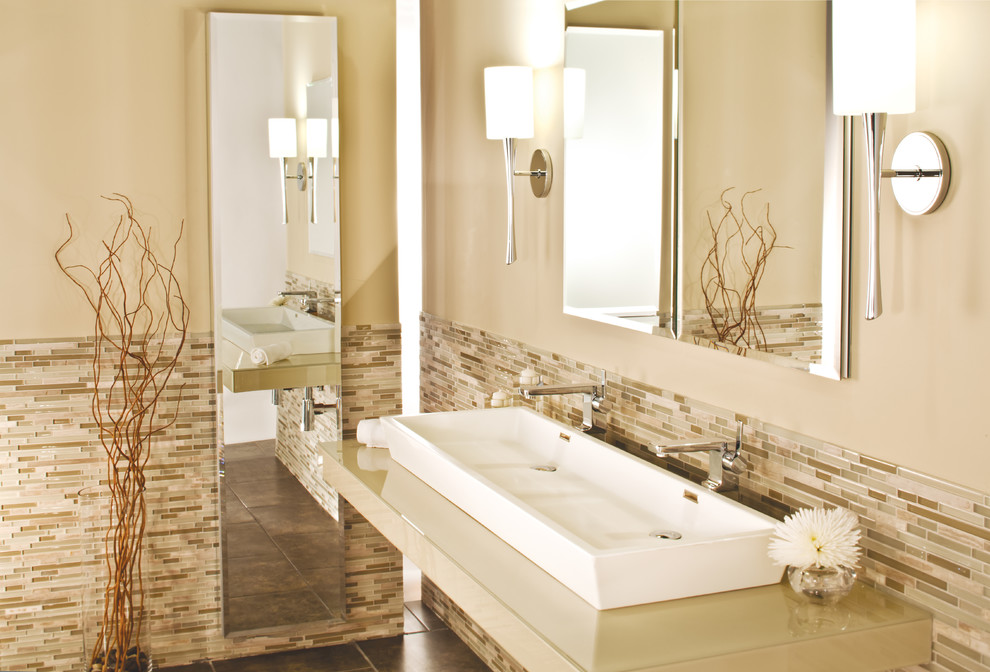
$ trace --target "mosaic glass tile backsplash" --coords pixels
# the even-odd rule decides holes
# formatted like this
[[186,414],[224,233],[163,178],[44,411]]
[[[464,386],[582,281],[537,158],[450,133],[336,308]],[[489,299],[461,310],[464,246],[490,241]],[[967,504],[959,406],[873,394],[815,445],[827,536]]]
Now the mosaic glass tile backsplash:
[[[779,518],[799,507],[842,506],[858,514],[863,530],[864,555],[859,572],[861,579],[934,613],[933,662],[923,668],[935,672],[990,672],[990,494],[955,485],[800,434],[609,372],[604,414],[596,414],[596,423],[606,428],[606,441],[631,453],[699,481],[706,472],[707,455],[691,455],[664,463],[645,452],[643,446],[696,436],[733,438],[737,419],[746,422],[743,453],[751,468],[740,478],[742,500]],[[485,407],[496,390],[515,391],[518,374],[528,367],[537,370],[548,384],[598,382],[602,369],[489,332],[424,314],[421,318],[421,397],[424,411],[433,412]],[[530,402],[513,393],[513,404],[527,404],[564,423],[580,424],[580,395],[545,397]]]
[[[0,340],[0,634],[0,669],[57,672],[82,668],[83,652],[79,613],[81,566],[75,493],[99,481],[106,465],[90,410],[92,339],[46,339],[42,340]],[[217,376],[212,335],[194,335],[188,341],[170,385],[185,385],[178,423],[152,442],[152,461],[148,464],[150,576],[147,581],[152,651],[157,665],[176,665],[207,658],[227,658],[400,634],[402,629],[401,555],[349,505],[340,501],[339,516],[345,526],[346,623],[309,625],[252,637],[223,637],[216,417]]]

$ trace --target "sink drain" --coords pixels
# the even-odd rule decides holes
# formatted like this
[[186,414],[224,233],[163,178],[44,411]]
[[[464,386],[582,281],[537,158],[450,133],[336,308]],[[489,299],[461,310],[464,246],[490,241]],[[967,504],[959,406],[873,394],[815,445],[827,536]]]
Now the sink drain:
[[536,471],[545,472],[555,472],[557,469],[557,467],[550,465],[534,465],[529,468]]
[[678,540],[682,538],[682,534],[676,531],[670,530],[657,530],[650,532],[648,536],[658,539],[673,540]]

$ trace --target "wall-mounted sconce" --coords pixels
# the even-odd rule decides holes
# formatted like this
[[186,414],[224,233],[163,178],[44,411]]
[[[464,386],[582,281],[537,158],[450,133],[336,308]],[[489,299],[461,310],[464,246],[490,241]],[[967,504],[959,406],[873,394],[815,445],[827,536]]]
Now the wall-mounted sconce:
[[833,112],[838,115],[863,115],[866,145],[869,215],[867,293],[866,320],[872,320],[882,315],[882,305],[879,260],[879,202],[881,177],[894,178],[894,194],[903,209],[911,214],[930,213],[939,206],[947,190],[950,176],[948,156],[940,140],[932,134],[913,133],[906,137],[894,154],[893,170],[882,170],[883,143],[887,114],[913,113],[915,106],[916,37],[916,0],[832,0],[832,42]]
[[529,171],[514,171],[515,139],[520,138],[532,138],[534,133],[533,112],[533,68],[521,66],[503,66],[484,68],[486,117],[486,134],[489,139],[503,139],[506,165],[507,197],[507,237],[506,264],[512,264],[516,259],[514,236],[514,211],[513,206],[514,194],[513,177],[517,175],[529,176],[534,195],[540,198],[548,196],[552,180],[552,164],[547,150],[537,149],[533,154]]
[[269,149],[271,158],[278,158],[280,162],[281,189],[283,217],[283,225],[288,223],[287,201],[285,181],[291,179],[296,179],[299,191],[305,190],[307,181],[307,173],[305,164],[301,162],[297,163],[296,175],[288,174],[286,158],[297,157],[296,119],[290,118],[270,118],[268,122],[269,132]]

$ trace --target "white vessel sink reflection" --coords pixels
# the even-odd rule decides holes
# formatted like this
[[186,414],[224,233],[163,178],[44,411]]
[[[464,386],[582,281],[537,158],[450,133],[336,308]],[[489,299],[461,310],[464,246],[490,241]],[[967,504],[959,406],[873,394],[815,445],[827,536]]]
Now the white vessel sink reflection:
[[771,563],[767,551],[775,520],[525,408],[500,408],[382,418],[392,458],[599,610],[608,609],[778,583],[783,570]]
[[250,351],[255,348],[282,342],[291,343],[293,354],[308,354],[333,352],[333,323],[318,317],[286,306],[255,307],[223,309],[221,313],[223,338],[233,343],[243,350]]

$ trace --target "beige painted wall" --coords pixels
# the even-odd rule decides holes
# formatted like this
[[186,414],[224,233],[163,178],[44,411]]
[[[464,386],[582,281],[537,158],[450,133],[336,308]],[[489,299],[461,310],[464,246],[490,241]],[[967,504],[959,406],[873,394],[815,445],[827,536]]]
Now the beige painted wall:
[[[682,162],[683,301],[685,310],[705,309],[705,301],[701,286],[701,270],[713,242],[707,217],[717,226],[724,213],[718,197],[724,189],[734,188],[725,195],[739,217],[744,192],[760,190],[746,198],[745,213],[752,226],[765,226],[768,217],[777,234],[776,249],[771,252],[758,291],[757,306],[820,302],[825,128],[826,7],[824,2],[766,2],[762,1],[702,2],[687,2],[680,16],[683,51],[680,65],[683,113],[681,138]],[[750,277],[740,265],[733,265],[735,286],[740,289]],[[752,262],[756,244],[746,246]],[[723,236],[735,227],[726,221]]]
[[68,212],[92,240],[110,230],[112,211],[98,197],[116,191],[131,196],[144,223],[153,225],[165,243],[173,240],[180,219],[186,218],[186,231],[179,252],[185,295],[192,309],[192,331],[211,332],[208,205],[206,69],[206,11],[276,12],[335,15],[339,17],[342,138],[343,212],[344,321],[349,324],[397,322],[395,281],[394,112],[395,9],[393,0],[290,0],[141,0],[6,0],[0,7],[0,85],[6,93],[0,116],[3,137],[0,164],[0,312],[0,339],[89,335],[92,321],[89,309],[55,267],[51,257],[66,232],[64,215]]
[[897,211],[887,185],[882,206],[884,315],[870,324],[862,320],[866,206],[862,183],[856,183],[855,204],[852,378],[840,382],[562,315],[561,306],[562,193],[558,185],[544,201],[520,194],[515,208],[519,260],[509,268],[503,264],[505,201],[501,145],[485,138],[482,69],[489,65],[530,64],[536,66],[536,138],[519,142],[518,156],[527,158],[534,148],[546,147],[556,160],[563,146],[560,108],[563,8],[558,0],[423,0],[425,310],[575,358],[873,456],[990,492],[990,429],[983,418],[990,354],[979,338],[990,331],[990,234],[985,226],[983,187],[990,179],[985,128],[990,109],[990,90],[981,85],[990,50],[981,27],[990,24],[990,2],[949,3],[926,0],[918,2],[918,110],[913,114],[889,118],[888,147],[912,130],[926,129],[941,135],[952,158],[953,184],[941,210],[921,219]]

